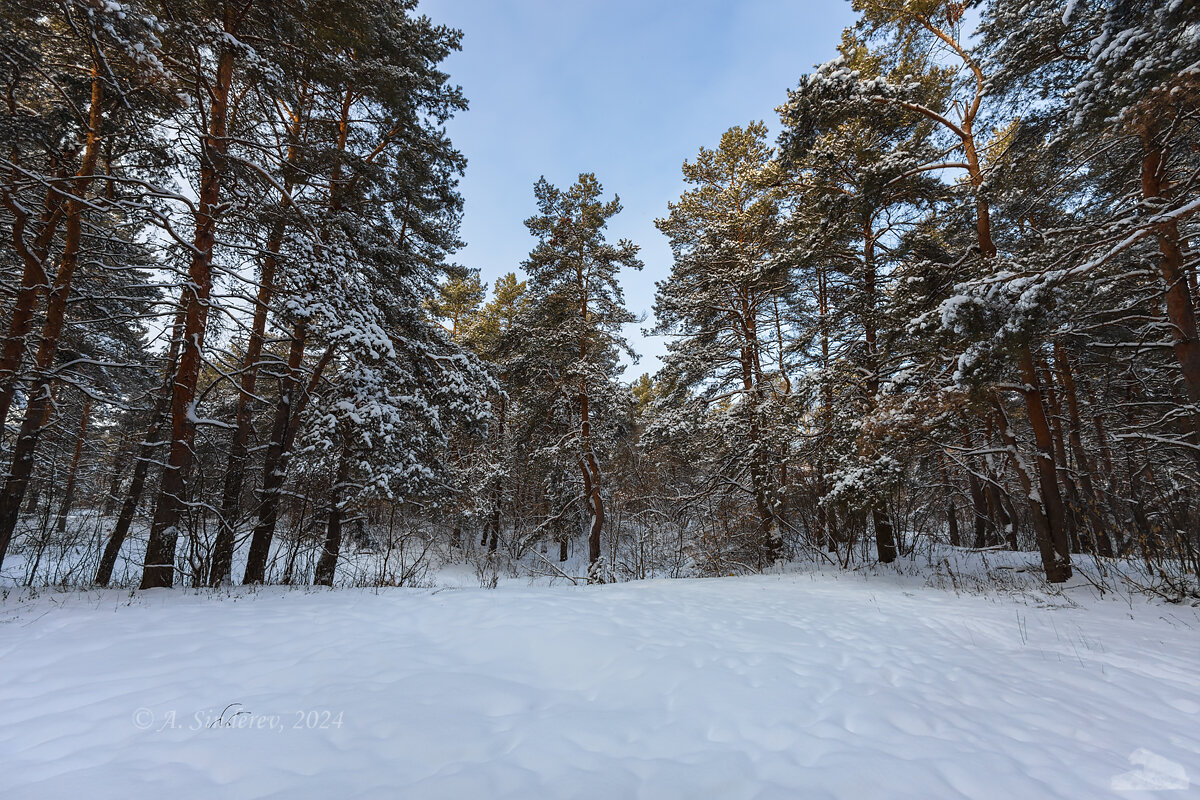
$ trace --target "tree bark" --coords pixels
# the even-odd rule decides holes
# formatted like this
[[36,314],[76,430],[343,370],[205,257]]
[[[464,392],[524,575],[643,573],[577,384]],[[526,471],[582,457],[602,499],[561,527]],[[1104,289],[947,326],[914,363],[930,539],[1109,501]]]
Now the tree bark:
[[[1019,549],[1013,517],[1008,511],[1004,503],[1002,490],[993,471],[989,470],[990,478],[984,490],[990,517],[1001,539],[1014,551]],[[989,542],[985,542],[982,546],[987,546]]]
[[170,402],[171,438],[167,462],[163,471],[147,548],[141,588],[171,587],[174,583],[175,555],[181,517],[186,506],[187,482],[192,464],[195,429],[194,401],[202,362],[212,280],[212,261],[224,169],[223,158],[228,148],[227,132],[230,94],[235,61],[233,50],[227,50],[220,55],[215,82],[211,89],[210,124],[202,146],[199,202],[195,217],[195,232],[187,282],[182,289],[181,300],[185,316],[183,341]]
[[263,469],[262,497],[243,576],[243,584],[258,584],[264,582],[270,547],[278,517],[279,503],[286,471],[286,460],[291,431],[293,408],[298,401],[296,396],[307,336],[306,325],[301,322],[296,325],[289,349],[287,371],[282,381]]
[[[1015,435],[1011,429],[1003,405],[997,397],[994,401],[999,431],[1007,449],[1016,474],[1028,499],[1036,533],[1036,539],[1047,580],[1052,583],[1063,583],[1071,577],[1069,549],[1066,542],[1055,538],[1055,530],[1049,520],[1043,503],[1034,484],[1034,478],[1021,457]],[[1039,456],[1039,471],[1044,469]]]
[[977,548],[981,548],[986,546],[987,529],[989,521],[986,498],[982,484],[974,472],[968,472],[968,485],[972,502],[974,535],[973,546]]
[[601,490],[601,475],[598,463],[591,448],[591,432],[588,405],[588,396],[585,388],[580,393],[581,421],[581,434],[583,445],[583,453],[579,462],[584,484],[584,491],[591,514],[589,527],[588,542],[589,553],[588,576],[588,583],[604,583],[604,577],[600,572],[601,539],[604,522],[604,508]]
[[[493,489],[493,505],[491,513],[490,532],[490,540],[486,530],[484,536],[487,541],[488,554],[497,552],[502,522],[503,476],[497,472]],[[495,434],[497,438],[498,450],[504,446],[504,433],[507,415],[507,397],[502,391],[499,397],[499,412]]]
[[[1040,384],[1031,351],[1023,347],[1019,355],[1019,363],[1030,424],[1033,431],[1036,450],[1036,469],[1039,481],[1040,499],[1039,505],[1043,508],[1051,542],[1058,565],[1053,571],[1055,575],[1064,575],[1063,580],[1070,578],[1070,542],[1065,523],[1065,512],[1057,478],[1057,470],[1053,453],[1053,440],[1043,401],[1043,390]],[[1047,577],[1053,580],[1048,570]]]
[[349,451],[347,446],[343,446],[338,463],[335,483],[331,491],[331,502],[327,525],[327,531],[322,550],[315,571],[314,585],[332,586],[343,533],[343,520],[345,511],[342,497],[349,474]]
[[[50,280],[44,268],[49,250],[63,213],[63,196],[52,188],[46,195],[45,208],[41,217],[41,231],[30,248],[25,242],[28,214],[6,191],[3,195],[3,204],[12,216],[11,237],[14,250],[21,256],[23,264],[22,276],[9,321],[9,327],[0,356],[0,433],[4,430],[19,381],[20,369],[33,325],[39,294],[50,290]],[[56,177],[61,180],[66,176],[59,170]]]
[[1064,345],[1060,342],[1055,345],[1055,364],[1066,402],[1067,418],[1067,440],[1075,459],[1084,508],[1084,513],[1089,522],[1093,548],[1098,555],[1108,557],[1113,555],[1112,542],[1106,530],[1105,521],[1100,512],[1100,499],[1092,479],[1092,465],[1082,441],[1082,423],[1073,371]]
[[298,420],[334,352],[332,345],[327,349],[314,369],[307,391],[296,397],[300,384],[300,374],[307,337],[307,330],[304,322],[298,322],[289,349],[287,372],[283,380],[264,463],[261,499],[243,577],[243,584],[258,584],[264,582],[270,549],[279,514],[279,508],[288,459],[294,439]]
[[[877,279],[874,254],[876,236],[869,221],[863,227],[864,245],[863,255],[864,275],[863,285],[864,303],[863,323],[865,346],[865,365],[867,373],[866,388],[866,405],[869,413],[875,410],[880,387],[877,330],[875,315],[877,299],[876,283]],[[884,501],[878,499],[871,509],[872,525],[875,534],[878,562],[891,564],[898,556],[893,524]]]
[[[1195,306],[1187,276],[1177,221],[1173,219],[1156,225],[1156,236],[1160,251],[1159,270],[1165,285],[1165,305],[1173,340],[1173,347],[1180,369],[1188,398],[1192,406],[1190,416],[1194,445],[1200,445],[1200,337],[1198,333]],[[1163,149],[1153,142],[1149,131],[1145,130],[1142,137],[1143,155],[1141,166],[1142,195],[1144,200],[1158,201],[1170,197],[1170,184],[1165,176],[1166,158]]]
[[961,540],[954,498],[954,489],[949,480],[944,457],[939,456],[939,464],[942,480],[943,489],[946,493],[947,530],[951,546],[958,548],[961,544]]
[[110,582],[119,552],[126,539],[144,491],[145,483],[170,405],[171,385],[176,372],[185,319],[184,311],[181,307],[176,313],[164,371],[164,380],[154,404],[146,430],[139,445],[132,476],[115,525],[101,558],[95,582],[99,587],[106,587]]
[[51,370],[56,356],[82,244],[84,211],[87,207],[85,197],[91,185],[101,145],[104,101],[103,84],[97,65],[92,67],[89,127],[80,168],[74,181],[72,196],[67,200],[64,242],[58,270],[48,297],[46,315],[34,364],[35,376],[13,454],[11,467],[0,501],[0,567],[11,540],[34,465],[34,456],[51,402],[50,388]]
[[101,517],[111,517],[116,511],[126,466],[127,452],[133,450],[133,443],[123,441],[120,446],[120,453],[113,459],[108,490],[105,495],[101,513]]
[[240,513],[242,490],[249,456],[248,443],[253,424],[253,406],[258,374],[265,337],[267,312],[274,293],[274,282],[277,265],[277,253],[282,246],[285,229],[282,221],[276,221],[267,242],[267,253],[261,270],[253,320],[242,367],[240,389],[235,417],[235,429],[231,439],[222,497],[220,528],[216,538],[208,583],[214,587],[230,581],[237,523]]

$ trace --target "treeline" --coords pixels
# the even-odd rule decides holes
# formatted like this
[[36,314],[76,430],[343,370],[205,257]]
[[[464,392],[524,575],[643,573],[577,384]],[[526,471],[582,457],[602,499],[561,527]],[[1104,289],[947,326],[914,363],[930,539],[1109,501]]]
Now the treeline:
[[[507,343],[464,335],[470,347],[500,368],[513,434],[500,448],[471,454],[495,479],[494,501],[468,492],[470,512],[507,515],[518,550],[551,534],[563,541],[587,527],[592,578],[755,571],[786,557],[888,562],[933,545],[1037,551],[1047,580],[1065,582],[1081,558],[1101,568],[1123,557],[1168,593],[1195,592],[1200,566],[1200,346],[1197,336],[1194,232],[1199,161],[1200,43],[1190,34],[1200,22],[1196,4],[1141,2],[854,2],[861,21],[843,35],[837,58],[804,76],[778,109],[783,133],[774,143],[762,122],[733,128],[682,167],[689,188],[656,224],[672,245],[674,265],[655,297],[656,333],[669,337],[663,369],[634,383],[629,397],[618,391],[620,296],[608,293],[611,255],[587,238],[607,214],[588,175],[564,196],[538,187],[542,213],[528,223],[541,242],[524,266],[530,283],[522,296],[512,275],[487,307],[477,280],[451,284],[441,313],[495,331],[499,309],[527,302],[532,310],[514,314]],[[591,207],[558,206],[567,196],[586,198]]]
[[805,76],[778,109],[784,133],[772,148],[761,124],[732,129],[683,169],[692,188],[658,224],[673,245],[676,266],[656,297],[657,330],[674,336],[645,423],[644,446],[686,482],[686,493],[734,507],[741,535],[723,538],[718,558],[769,560],[801,543],[847,558],[857,542],[872,541],[877,560],[889,563],[925,540],[972,548],[1037,549],[1048,581],[1066,581],[1075,556],[1137,556],[1174,586],[1193,585],[1200,572],[1200,343],[1197,339],[1195,263],[1189,244],[1196,208],[1200,49],[1189,33],[1200,20],[1195,4],[1143,2],[855,2],[860,22],[843,36],[838,57]]
[[785,558],[890,562],[926,547],[1038,550],[1047,580],[1065,582],[1082,558],[1100,566],[1124,559],[1174,595],[1194,592],[1200,573],[1200,372],[1194,232],[1200,159],[1200,12],[1193,3],[1026,0],[853,2],[861,21],[842,37],[838,55],[780,97],[778,140],[759,122],[733,128],[682,167],[688,189],[657,222],[675,257],[657,288],[654,331],[670,342],[661,372],[623,383],[624,327],[637,321],[620,292],[620,271],[641,268],[636,244],[606,238],[606,224],[621,208],[589,173],[567,188],[536,184],[530,257],[489,291],[476,273],[452,263],[462,205],[455,183],[465,164],[443,126],[466,102],[438,67],[460,36],[419,16],[409,1],[7,2],[0,68],[5,88],[0,264],[5,304],[0,403],[7,477],[0,503],[0,554],[21,552],[19,580],[87,584],[411,582],[428,554],[518,565],[575,580],[571,559],[587,560],[587,581],[761,570]]

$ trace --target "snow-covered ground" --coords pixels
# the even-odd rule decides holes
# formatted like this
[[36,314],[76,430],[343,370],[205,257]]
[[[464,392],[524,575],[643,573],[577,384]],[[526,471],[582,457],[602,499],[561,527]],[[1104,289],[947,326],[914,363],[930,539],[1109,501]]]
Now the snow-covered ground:
[[923,587],[918,579],[815,573],[704,580],[655,581],[597,587],[503,585],[493,592],[476,588],[196,593],[184,591],[13,594],[0,610],[0,797],[395,798],[919,798],[1172,797],[1200,791],[1200,608],[1080,595],[1076,603],[1027,595],[983,596]]

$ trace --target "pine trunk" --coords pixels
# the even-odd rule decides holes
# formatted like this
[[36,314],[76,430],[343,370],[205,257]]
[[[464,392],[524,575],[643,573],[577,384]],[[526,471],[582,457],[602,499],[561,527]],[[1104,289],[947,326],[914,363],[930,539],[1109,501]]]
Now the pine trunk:
[[[1200,336],[1198,332],[1195,306],[1187,276],[1178,225],[1174,219],[1156,225],[1156,235],[1160,251],[1159,270],[1165,285],[1165,306],[1173,341],[1173,348],[1180,367],[1187,396],[1192,406],[1190,417],[1194,445],[1200,445]],[[1163,173],[1165,166],[1165,154],[1161,148],[1153,144],[1148,131],[1143,137],[1143,153],[1141,179],[1143,200],[1160,201],[1169,196],[1170,186]]]
[[[3,196],[3,204],[12,217],[11,238],[14,250],[22,257],[23,267],[21,280],[10,316],[8,332],[0,356],[0,433],[4,430],[19,382],[20,370],[33,324],[39,295],[50,289],[50,280],[45,269],[45,262],[63,211],[63,199],[59,193],[52,189],[47,191],[44,211],[40,220],[42,229],[31,248],[25,242],[28,214],[6,191]],[[57,176],[60,180],[66,177],[60,171]]]
[[1015,436],[1010,427],[1004,407],[997,398],[995,402],[999,432],[1008,452],[1019,481],[1028,499],[1035,529],[1037,542],[1047,580],[1052,583],[1066,582],[1071,576],[1070,561],[1065,542],[1055,540],[1055,530],[1048,517],[1043,503],[1034,483],[1035,476],[1030,473],[1021,456]]
[[343,523],[345,512],[343,497],[345,486],[349,473],[349,448],[343,447],[339,459],[335,483],[331,491],[330,509],[328,518],[326,535],[315,572],[314,585],[332,586],[333,582],[343,534]]
[[947,530],[951,546],[956,547],[961,546],[961,540],[954,498],[955,491],[949,480],[944,458],[938,457],[943,489],[946,493]]
[[172,586],[174,582],[174,563],[180,523],[186,504],[187,482],[192,462],[195,427],[193,406],[202,362],[212,280],[212,261],[218,211],[221,199],[222,165],[218,163],[228,149],[227,130],[230,91],[233,79],[234,57],[232,50],[221,54],[214,84],[211,89],[210,128],[203,147],[199,199],[195,220],[195,231],[187,284],[183,287],[181,299],[185,317],[181,352],[172,389],[170,407],[171,439],[167,462],[164,468],[149,537],[141,586],[145,589]]
[[1111,557],[1113,553],[1112,543],[1107,531],[1104,519],[1100,512],[1100,499],[1093,482],[1091,462],[1082,442],[1082,425],[1078,399],[1073,373],[1065,347],[1059,342],[1055,347],[1055,363],[1063,389],[1068,416],[1067,421],[1067,438],[1075,460],[1083,497],[1084,513],[1088,519],[1095,552],[1103,557]]
[[9,546],[34,466],[34,457],[44,424],[51,410],[50,371],[56,356],[70,296],[72,283],[79,260],[83,234],[83,215],[87,206],[86,195],[91,185],[100,150],[104,99],[102,82],[97,68],[93,66],[88,133],[80,168],[73,183],[73,195],[67,200],[64,243],[58,269],[48,298],[46,316],[34,364],[35,376],[13,454],[11,466],[0,501],[0,567]]
[[591,448],[591,434],[589,414],[589,400],[585,386],[580,395],[581,421],[581,434],[584,451],[579,463],[584,484],[584,491],[590,513],[588,540],[588,583],[604,583],[604,577],[601,572],[601,540],[604,521],[604,509],[601,491],[601,475],[598,463]]
[[1036,469],[1041,496],[1037,502],[1031,497],[1031,503],[1041,506],[1048,527],[1048,531],[1056,562],[1055,570],[1047,570],[1047,577],[1053,582],[1062,582],[1051,575],[1058,576],[1064,581],[1071,576],[1070,557],[1070,539],[1066,528],[1065,511],[1057,480],[1057,469],[1053,453],[1053,439],[1043,400],[1044,393],[1039,381],[1031,350],[1023,346],[1019,353],[1019,363],[1030,424],[1033,431],[1036,450]]
[[297,323],[289,350],[287,373],[283,380],[263,467],[263,482],[259,507],[243,578],[243,584],[257,584],[265,581],[269,553],[278,519],[288,459],[294,439],[298,420],[334,353],[332,345],[327,349],[315,367],[306,391],[299,394],[301,369],[307,337],[307,329],[302,321]]
[[[875,258],[875,241],[876,235],[868,221],[863,228],[864,243],[863,258],[864,271],[863,276],[864,313],[862,319],[865,343],[866,393],[866,406],[868,413],[875,410],[880,386],[879,371],[879,358],[875,314],[877,298],[877,280]],[[875,534],[878,562],[891,564],[898,556],[893,524],[884,501],[879,499],[871,508],[872,526]]]
[[267,253],[261,270],[254,314],[241,374],[240,389],[235,417],[235,428],[230,444],[222,497],[220,527],[214,546],[213,558],[208,582],[210,586],[217,586],[230,581],[237,524],[240,516],[242,491],[249,457],[248,444],[253,425],[253,405],[265,335],[267,314],[273,295],[278,252],[283,245],[284,223],[278,220],[273,227],[267,243]]
[[160,389],[134,463],[133,473],[115,525],[101,558],[95,582],[100,587],[106,587],[110,582],[119,552],[125,541],[144,491],[145,483],[170,405],[171,383],[176,372],[185,319],[182,307],[176,312],[164,373],[164,383]]
[[263,467],[262,495],[256,524],[253,531],[243,580],[243,584],[258,584],[264,582],[270,548],[278,518],[280,501],[286,470],[286,460],[294,406],[298,399],[299,378],[307,337],[305,323],[297,323],[289,349],[287,371],[281,383],[280,392]]

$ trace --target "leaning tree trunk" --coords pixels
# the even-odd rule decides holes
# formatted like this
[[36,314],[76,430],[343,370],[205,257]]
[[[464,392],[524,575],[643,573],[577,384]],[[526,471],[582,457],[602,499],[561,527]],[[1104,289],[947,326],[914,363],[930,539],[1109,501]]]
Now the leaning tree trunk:
[[229,582],[244,479],[249,458],[248,443],[253,424],[253,402],[265,336],[267,313],[273,294],[278,252],[282,246],[285,229],[282,221],[276,221],[267,243],[267,253],[262,266],[251,330],[242,367],[240,387],[235,418],[235,428],[230,444],[221,504],[220,526],[214,546],[213,558],[208,579],[209,585],[214,586]]
[[88,132],[80,169],[73,183],[73,193],[67,202],[64,243],[58,269],[48,299],[41,339],[34,363],[35,377],[13,454],[11,466],[0,501],[0,566],[3,560],[15,529],[21,505],[33,471],[35,453],[43,428],[43,422],[51,408],[50,372],[57,353],[75,272],[79,261],[83,234],[83,214],[88,205],[85,197],[91,185],[100,149],[104,98],[102,81],[97,67],[93,67]]
[[1070,555],[1070,541],[1066,530],[1064,505],[1060,493],[1054,456],[1052,435],[1046,414],[1042,388],[1040,384],[1031,351],[1025,346],[1019,354],[1019,363],[1030,424],[1033,431],[1036,450],[1036,468],[1041,496],[1028,492],[1031,504],[1043,511],[1056,564],[1053,570],[1047,570],[1047,578],[1053,582],[1062,582],[1071,576]]
[[1033,475],[1028,472],[1026,464],[1020,455],[1015,435],[1011,429],[1002,403],[996,397],[995,402],[999,431],[1024,492],[1029,499],[1036,534],[1036,538],[1047,580],[1052,583],[1066,582],[1072,574],[1067,543],[1055,538],[1055,530],[1048,517],[1045,506],[1036,492]]
[[269,551],[278,517],[279,505],[286,469],[286,457],[294,404],[299,400],[296,396],[307,336],[305,324],[301,321],[296,326],[289,349],[287,369],[280,386],[280,392],[263,467],[262,497],[252,537],[243,579],[243,584],[256,584],[264,582]]
[[[1047,553],[1043,549],[1043,559],[1050,582],[1063,582],[1071,575],[1069,538],[1065,530],[1065,514],[1058,485],[1044,395],[1035,370],[1033,353],[1030,344],[1023,342],[1016,345],[1017,365],[1023,383],[1022,394],[1027,414],[1034,432],[1037,455],[1036,476],[1038,487],[1025,487],[1035,522],[1039,530],[1039,548],[1050,547],[1051,561],[1046,560]],[[972,131],[973,115],[969,123],[966,119],[961,127],[963,145],[972,187],[975,191],[977,240],[980,256],[988,261],[998,255],[991,231],[990,206],[983,191],[985,180]],[[1019,459],[1015,446],[1015,438],[1007,426],[1007,418],[998,402],[1003,437],[1014,441],[1009,445],[1014,462]],[[1017,473],[1032,480],[1022,465],[1018,465]],[[983,90],[982,74],[976,71],[979,91]]]
[[210,125],[201,153],[201,182],[188,280],[183,288],[181,298],[185,319],[181,353],[172,387],[170,406],[171,438],[167,462],[164,467],[149,536],[141,588],[171,587],[174,582],[174,563],[180,523],[186,504],[187,481],[192,463],[195,430],[193,405],[200,375],[212,282],[212,258],[221,196],[222,166],[218,163],[228,149],[227,131],[230,93],[233,78],[234,54],[229,49],[221,55],[214,84],[211,89]]
[[[6,191],[3,195],[3,204],[12,217],[11,238],[13,248],[21,257],[23,264],[21,280],[10,315],[8,332],[0,353],[0,432],[4,429],[18,386],[21,365],[33,325],[39,294],[50,289],[50,280],[46,272],[45,263],[64,210],[62,195],[53,188],[47,191],[44,210],[40,220],[41,230],[30,247],[25,240],[29,213]],[[59,170],[56,177],[62,181],[66,176]]]
[[287,373],[283,380],[263,467],[262,496],[252,537],[243,578],[243,584],[257,584],[265,581],[267,562],[279,514],[279,510],[288,459],[294,439],[298,420],[334,353],[333,346],[328,347],[314,369],[306,391],[296,396],[300,386],[299,379],[307,335],[305,324],[297,323],[289,350]]
[[[240,389],[235,417],[235,427],[228,456],[222,495],[220,526],[215,544],[208,582],[213,587],[230,580],[237,525],[240,517],[242,490],[249,458],[248,443],[253,428],[254,400],[265,335],[268,310],[274,296],[278,257],[286,231],[286,220],[281,216],[272,225],[266,244],[266,253],[260,273],[254,313],[241,373]],[[293,115],[293,121],[288,129],[289,142],[285,164],[286,168],[294,165],[299,153],[298,143],[305,114],[300,109],[306,102],[301,100]],[[281,206],[291,203],[293,183],[290,177],[285,177],[280,200]]]

